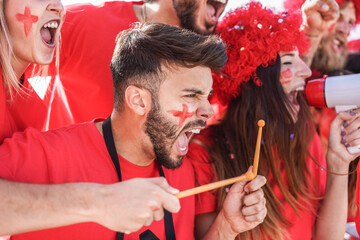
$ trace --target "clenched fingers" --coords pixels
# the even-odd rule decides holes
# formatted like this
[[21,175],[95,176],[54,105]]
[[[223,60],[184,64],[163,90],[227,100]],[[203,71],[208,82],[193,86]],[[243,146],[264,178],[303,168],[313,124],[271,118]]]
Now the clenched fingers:
[[255,222],[259,223],[263,222],[267,214],[267,210],[266,205],[260,204],[256,206],[253,206],[253,208],[258,208],[258,210],[251,209],[248,211],[254,211],[254,214],[245,214],[244,212],[244,208],[242,212],[244,216],[244,219],[248,222]]
[[173,195],[179,192],[179,190],[173,188],[169,185],[168,184],[165,178],[154,178],[150,180],[158,187],[154,187],[154,194],[157,195],[160,200],[162,204],[161,208],[164,208],[170,212],[175,213],[179,211],[180,209],[180,204],[179,199]]
[[339,6],[335,0],[308,0],[303,4],[302,8],[305,13],[307,13],[311,11],[316,11],[320,13],[322,17],[325,21],[337,20],[339,16]]
[[254,205],[263,201],[264,199],[264,194],[262,189],[257,189],[259,190],[250,193],[244,196],[243,201],[243,202],[245,206],[249,206]]
[[264,176],[258,175],[253,180],[246,184],[244,188],[245,192],[252,192],[256,191],[265,185],[267,180],[266,179]]

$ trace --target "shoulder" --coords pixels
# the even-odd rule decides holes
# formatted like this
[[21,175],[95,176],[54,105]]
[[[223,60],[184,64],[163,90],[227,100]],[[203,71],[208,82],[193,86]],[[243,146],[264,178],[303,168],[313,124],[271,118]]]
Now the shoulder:
[[[71,125],[52,130],[42,132],[34,128],[28,128],[23,132],[18,132],[14,133],[12,137],[4,141],[4,145],[12,143],[18,145],[30,145],[34,146],[37,144],[40,146],[53,146],[59,149],[60,148],[75,142],[78,141],[84,141],[89,138],[96,136],[97,134],[101,137],[100,133],[98,131],[95,126],[94,122],[85,122],[87,123],[77,124]],[[60,145],[53,145],[55,144],[62,144]]]
[[[134,2],[124,1],[113,1],[111,2],[105,2],[102,4],[98,5],[88,4],[90,3],[84,4],[78,4],[70,5],[66,7],[66,21],[71,20],[75,17],[81,16],[90,18],[93,15],[102,15],[100,16],[105,17],[108,15],[103,15],[104,13],[111,14],[115,14],[121,12],[128,12],[130,9],[132,12]],[[95,20],[99,21],[99,18]],[[121,17],[123,16],[118,16]]]
[[197,161],[202,159],[206,162],[208,162],[208,152],[212,145],[213,140],[211,137],[211,130],[207,129],[204,129],[204,130],[200,132],[200,134],[195,135],[191,140],[189,144],[189,150],[186,156],[192,162]]
[[186,154],[186,159],[191,163],[194,169],[196,181],[202,185],[213,181],[215,177],[215,172],[213,167],[212,160],[209,154],[209,152],[213,144],[214,140],[214,135],[213,128],[207,128],[197,135],[192,139],[189,145],[189,150],[187,156]]
[[[118,1],[106,2],[102,5],[82,4],[72,5],[67,7],[65,21],[62,27],[61,32],[63,40],[63,44],[62,48],[68,48],[76,46],[81,49],[83,42],[92,42],[99,39],[100,43],[105,41],[111,41],[111,44],[115,44],[114,40],[118,33],[123,30],[128,28],[133,23],[138,21],[134,11],[132,2]],[[76,34],[73,34],[75,30]]]

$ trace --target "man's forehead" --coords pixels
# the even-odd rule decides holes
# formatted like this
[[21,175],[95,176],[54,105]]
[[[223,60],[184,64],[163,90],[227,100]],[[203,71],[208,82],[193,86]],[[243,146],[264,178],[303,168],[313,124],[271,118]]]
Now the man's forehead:
[[347,9],[352,9],[356,10],[355,6],[355,2],[353,1],[346,1],[340,6],[340,10]]
[[350,22],[350,20],[355,23],[356,21],[356,9],[354,3],[351,1],[346,1],[340,8],[340,14],[344,17],[346,17]]
[[210,90],[212,86],[212,82],[211,69],[207,67],[201,66],[197,66],[192,68],[182,67],[176,66],[178,67],[164,67],[163,72],[165,75],[165,79],[164,84],[168,86],[178,87],[179,90],[188,89],[197,89],[197,91],[201,91],[205,92]]

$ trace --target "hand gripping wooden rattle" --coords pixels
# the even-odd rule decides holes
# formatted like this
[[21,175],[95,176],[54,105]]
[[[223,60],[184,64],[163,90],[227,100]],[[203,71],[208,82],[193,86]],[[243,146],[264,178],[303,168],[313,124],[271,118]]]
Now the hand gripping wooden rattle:
[[262,129],[265,125],[265,121],[263,120],[259,120],[258,122],[258,126],[259,126],[257,139],[255,153],[254,157],[253,170],[252,172],[248,172],[244,175],[228,179],[223,180],[216,182],[204,185],[183,191],[180,192],[174,195],[178,198],[178,199],[197,194],[208,191],[228,185],[241,181],[245,179],[249,180],[249,181],[254,179],[257,175],[258,168],[259,162],[260,149],[261,143]]

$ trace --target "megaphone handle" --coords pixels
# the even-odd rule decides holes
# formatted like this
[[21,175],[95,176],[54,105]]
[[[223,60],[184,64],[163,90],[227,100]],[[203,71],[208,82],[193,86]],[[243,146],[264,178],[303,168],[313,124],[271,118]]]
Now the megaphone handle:
[[347,147],[348,150],[350,154],[355,154],[360,152],[360,145],[356,145],[358,146]]

